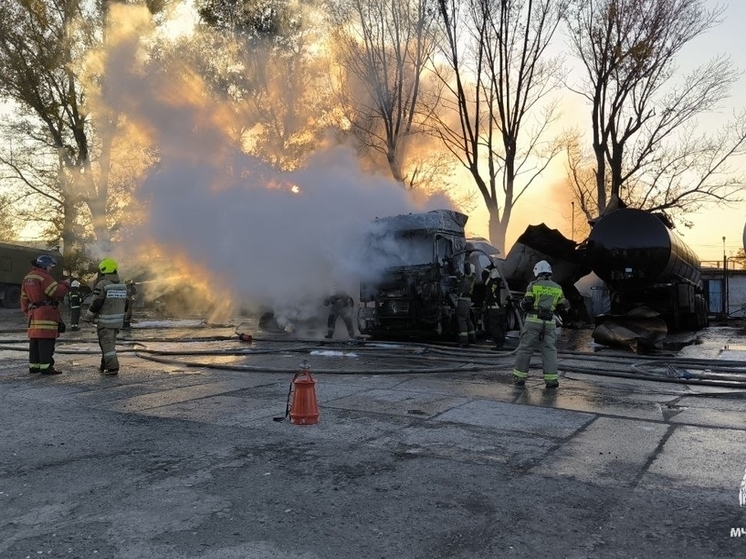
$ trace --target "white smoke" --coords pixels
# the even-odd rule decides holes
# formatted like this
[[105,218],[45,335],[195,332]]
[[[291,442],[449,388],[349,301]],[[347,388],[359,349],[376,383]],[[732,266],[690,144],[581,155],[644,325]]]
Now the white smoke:
[[151,21],[142,13],[120,5],[111,6],[125,23],[117,26],[118,35],[109,37],[114,47],[107,53],[105,103],[147,132],[160,154],[160,163],[139,191],[148,201],[149,216],[140,235],[188,258],[207,272],[217,291],[226,291],[246,302],[258,303],[291,314],[312,313],[332,284],[337,284],[356,298],[360,277],[371,275],[370,264],[362,259],[365,230],[374,218],[434,208],[416,206],[405,189],[395,181],[363,173],[351,148],[337,147],[318,152],[304,168],[288,173],[275,172],[258,159],[241,153],[225,130],[231,118],[218,99],[209,99],[188,71],[172,72],[142,64],[141,39],[148,36]]

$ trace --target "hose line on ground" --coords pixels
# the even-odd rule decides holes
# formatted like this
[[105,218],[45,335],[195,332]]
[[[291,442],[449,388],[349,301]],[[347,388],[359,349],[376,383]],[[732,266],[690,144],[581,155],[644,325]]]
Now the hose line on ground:
[[[352,342],[321,342],[314,340],[282,340],[286,345],[270,349],[254,347],[173,350],[148,347],[144,343],[201,343],[231,341],[238,342],[235,336],[210,336],[193,338],[149,338],[141,340],[119,340],[118,345],[132,346],[117,351],[133,354],[142,359],[170,365],[256,372],[294,372],[294,369],[242,364],[223,364],[180,360],[173,357],[218,356],[250,357],[256,355],[291,353],[309,354],[332,350],[363,354],[370,358],[406,358],[438,363],[457,362],[460,366],[433,366],[417,368],[333,369],[315,369],[316,372],[328,374],[409,374],[475,372],[489,372],[503,366],[506,359],[514,357],[515,351],[496,352],[486,349],[474,348],[470,350],[458,349],[436,344],[404,342]],[[634,355],[634,363],[628,356],[620,355],[603,356],[579,352],[562,351],[559,355],[571,357],[575,364],[563,359],[559,364],[560,371],[600,376],[735,388],[746,388],[746,361]],[[13,351],[27,351],[26,347],[14,347],[28,342],[27,338],[2,340],[0,350]],[[100,349],[81,350],[59,347],[57,353],[73,355],[100,354]],[[63,345],[98,343],[89,339],[65,339]],[[531,362],[532,367],[541,367],[539,362]],[[279,341],[254,339],[255,342]]]

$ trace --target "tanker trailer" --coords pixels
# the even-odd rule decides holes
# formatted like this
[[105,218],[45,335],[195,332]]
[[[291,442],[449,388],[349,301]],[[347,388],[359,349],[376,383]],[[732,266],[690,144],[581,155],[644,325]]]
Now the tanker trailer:
[[690,247],[674,234],[666,217],[637,209],[624,208],[614,211],[602,216],[594,225],[587,240],[586,253],[590,267],[608,286],[611,303],[611,315],[622,315],[646,307],[659,314],[670,331],[701,329],[707,325],[707,304],[703,294],[700,260]]

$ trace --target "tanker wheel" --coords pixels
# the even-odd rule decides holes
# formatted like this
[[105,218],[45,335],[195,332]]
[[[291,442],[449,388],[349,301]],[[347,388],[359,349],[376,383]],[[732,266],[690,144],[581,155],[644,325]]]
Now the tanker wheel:
[[20,298],[21,292],[20,287],[16,286],[9,286],[5,292],[4,298],[2,302],[4,307],[9,308],[18,308],[20,305]]

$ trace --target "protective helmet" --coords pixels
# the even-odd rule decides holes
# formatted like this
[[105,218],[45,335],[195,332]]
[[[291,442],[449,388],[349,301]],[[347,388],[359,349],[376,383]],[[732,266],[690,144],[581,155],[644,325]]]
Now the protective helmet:
[[79,288],[80,286],[80,282],[77,280],[73,280],[71,283],[71,288]]
[[99,263],[98,268],[100,273],[105,274],[109,274],[113,273],[117,271],[117,265],[116,261],[111,258],[106,258]]
[[58,264],[56,261],[51,255],[41,254],[43,255],[38,256],[35,263],[37,267],[47,269]]
[[492,279],[498,279],[500,276],[499,272],[497,268],[492,268],[489,273],[489,277]]
[[534,265],[533,272],[536,277],[542,274],[546,274],[551,275],[552,273],[552,269],[550,265],[547,261],[543,260]]

